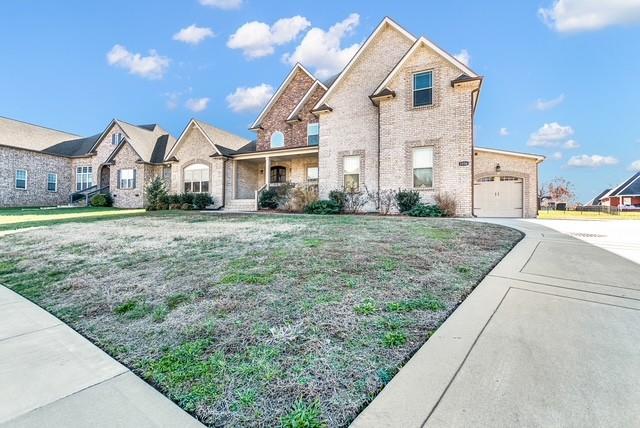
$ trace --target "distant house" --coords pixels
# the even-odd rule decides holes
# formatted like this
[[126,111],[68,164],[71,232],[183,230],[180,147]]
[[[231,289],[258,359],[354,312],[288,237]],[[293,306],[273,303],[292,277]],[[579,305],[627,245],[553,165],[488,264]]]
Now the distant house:
[[614,207],[623,206],[629,206],[640,207],[640,172],[637,172],[629,178],[603,195],[600,200],[602,205]]
[[596,196],[584,204],[586,206],[597,206],[602,205],[602,201],[601,200],[607,193],[611,191],[611,188],[607,188]]

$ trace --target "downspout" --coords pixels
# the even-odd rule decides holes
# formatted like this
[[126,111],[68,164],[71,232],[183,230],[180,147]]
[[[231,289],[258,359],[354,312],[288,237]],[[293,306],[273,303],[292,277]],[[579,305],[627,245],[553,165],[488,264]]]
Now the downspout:
[[380,163],[381,159],[381,120],[380,105],[378,105],[378,119],[377,142],[377,187],[376,194],[377,192],[376,205],[376,210],[380,213],[380,179],[381,175],[380,171],[381,167]]
[[474,98],[474,93],[479,93],[480,88],[472,90],[470,100],[472,109],[471,126],[472,145],[471,148],[471,199],[472,217],[477,217],[475,213],[474,204],[475,193],[474,184],[475,162],[475,134],[474,129],[475,111],[475,107],[473,102]]

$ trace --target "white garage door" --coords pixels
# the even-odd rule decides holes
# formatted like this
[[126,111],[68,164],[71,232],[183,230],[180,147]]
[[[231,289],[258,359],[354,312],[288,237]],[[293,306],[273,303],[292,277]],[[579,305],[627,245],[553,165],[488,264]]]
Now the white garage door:
[[474,182],[474,212],[477,217],[523,217],[523,182],[521,178],[506,176],[497,176],[495,177],[484,177]]

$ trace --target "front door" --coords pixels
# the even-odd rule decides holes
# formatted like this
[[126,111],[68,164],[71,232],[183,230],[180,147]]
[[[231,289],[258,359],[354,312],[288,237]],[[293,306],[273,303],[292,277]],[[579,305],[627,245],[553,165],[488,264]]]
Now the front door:
[[109,187],[110,185],[110,167],[105,165],[106,166],[102,166],[100,173],[100,177],[99,186],[101,188]]

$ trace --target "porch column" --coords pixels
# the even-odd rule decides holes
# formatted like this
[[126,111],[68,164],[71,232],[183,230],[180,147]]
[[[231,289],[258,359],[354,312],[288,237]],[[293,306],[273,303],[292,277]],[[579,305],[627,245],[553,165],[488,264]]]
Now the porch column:
[[268,155],[265,159],[265,184],[267,187],[268,189],[270,186],[270,176],[271,160],[269,156]]

